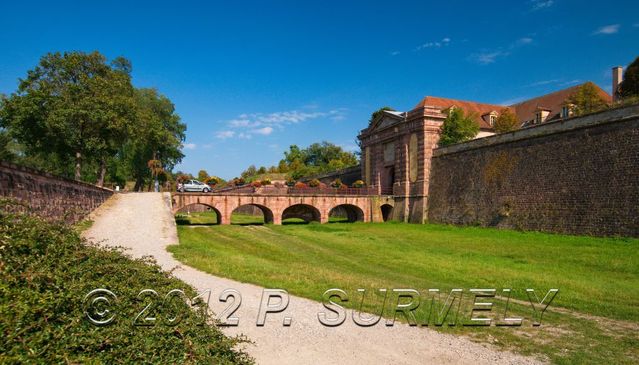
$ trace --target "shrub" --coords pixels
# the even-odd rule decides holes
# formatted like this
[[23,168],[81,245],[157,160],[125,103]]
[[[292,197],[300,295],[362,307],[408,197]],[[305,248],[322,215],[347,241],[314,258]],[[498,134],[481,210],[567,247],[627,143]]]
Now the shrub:
[[184,174],[181,174],[176,177],[177,182],[181,183],[185,181],[189,180],[192,178],[188,175]]
[[263,178],[265,179],[261,180],[261,185],[271,185],[271,180],[268,178]]
[[250,185],[253,187],[258,188],[262,186],[262,183],[259,181],[253,181]]
[[331,187],[336,188],[340,188],[343,184],[340,178],[336,178],[331,184]]
[[296,182],[296,180],[290,177],[286,179],[286,185],[290,187],[291,187],[295,186]]
[[301,182],[296,182],[294,186],[296,188],[307,188],[307,185],[305,183]]
[[[58,223],[51,223],[32,216],[7,212],[6,203],[0,202],[0,316],[0,332],[4,335],[0,339],[0,351],[4,363],[150,363],[248,363],[252,361],[246,354],[233,349],[241,340],[226,337],[214,326],[193,324],[201,321],[195,312],[184,307],[178,313],[183,316],[181,322],[172,327],[161,323],[164,318],[173,317],[178,309],[178,300],[172,305],[162,305],[160,300],[154,314],[159,319],[153,327],[132,327],[132,321],[150,300],[141,301],[136,298],[141,289],[154,289],[162,298],[172,289],[182,289],[190,299],[196,295],[194,289],[164,271],[150,259],[129,259],[118,248],[101,248],[84,242],[73,227]],[[92,289],[105,288],[116,294],[117,300],[112,308],[117,315],[115,321],[100,328],[88,322],[84,313],[84,298]]]
[[366,186],[365,182],[361,180],[356,180],[352,185],[352,187],[357,188],[361,188]]
[[218,177],[214,176],[210,176],[212,177],[207,178],[205,182],[207,184],[211,186],[215,186],[221,183],[222,179]]
[[312,179],[312,180],[308,182],[308,186],[311,187],[320,187],[321,182],[317,179]]

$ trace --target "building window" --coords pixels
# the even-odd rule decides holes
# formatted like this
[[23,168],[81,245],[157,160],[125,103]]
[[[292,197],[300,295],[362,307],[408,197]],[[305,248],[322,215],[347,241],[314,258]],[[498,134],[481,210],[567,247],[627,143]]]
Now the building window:
[[489,118],[491,127],[494,126],[495,122],[496,122],[497,116],[495,115],[490,115]]
[[561,112],[561,116],[562,118],[566,118],[570,116],[570,110],[569,106],[563,106]]
[[537,112],[535,116],[535,120],[534,124],[541,124],[542,118],[542,114],[540,110],[539,112]]

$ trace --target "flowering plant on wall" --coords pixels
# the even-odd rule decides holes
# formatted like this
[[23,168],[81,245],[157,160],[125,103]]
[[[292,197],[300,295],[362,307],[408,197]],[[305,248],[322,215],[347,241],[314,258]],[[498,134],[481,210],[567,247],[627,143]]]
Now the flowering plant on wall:
[[361,188],[366,186],[365,182],[361,180],[356,180],[352,185],[352,187],[357,188]]

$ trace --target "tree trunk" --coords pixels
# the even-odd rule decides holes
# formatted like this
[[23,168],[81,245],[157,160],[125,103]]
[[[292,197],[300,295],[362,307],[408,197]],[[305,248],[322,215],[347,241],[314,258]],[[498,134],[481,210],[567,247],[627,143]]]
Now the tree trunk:
[[76,161],[75,168],[75,180],[80,180],[81,178],[81,157],[82,157],[80,152],[76,152],[76,156],[75,157]]
[[133,190],[137,192],[142,191],[143,187],[143,179],[141,178],[137,178],[136,181],[135,185]]
[[100,162],[99,172],[98,175],[97,186],[102,187],[104,186],[104,182],[107,169],[106,162],[104,159],[101,159]]

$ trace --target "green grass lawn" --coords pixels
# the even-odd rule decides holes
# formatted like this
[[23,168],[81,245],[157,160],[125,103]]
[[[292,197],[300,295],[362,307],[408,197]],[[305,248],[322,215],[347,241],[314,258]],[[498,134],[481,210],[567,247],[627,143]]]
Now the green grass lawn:
[[[499,328],[441,327],[440,330],[468,335],[479,341],[488,341],[527,354],[542,354],[557,363],[577,363],[592,362],[632,363],[639,361],[639,253],[639,240],[594,238],[466,227],[427,225],[354,223],[350,224],[261,226],[252,228],[240,226],[179,227],[180,244],[169,248],[181,262],[213,274],[272,288],[283,288],[293,294],[321,301],[322,292],[330,288],[342,288],[353,296],[346,306],[354,307],[357,302],[354,291],[358,288],[413,288],[421,291],[436,287],[446,294],[453,288],[495,288],[500,292],[502,288],[513,288],[513,298],[526,301],[525,288],[534,288],[541,298],[549,288],[559,288],[560,292],[550,307],[564,310],[545,313],[542,327],[532,327],[528,321],[518,328]],[[522,302],[511,305],[511,311],[530,319],[530,306]],[[375,311],[374,302],[364,308]],[[427,314],[417,312],[418,320]],[[502,303],[495,300],[496,311]]]

